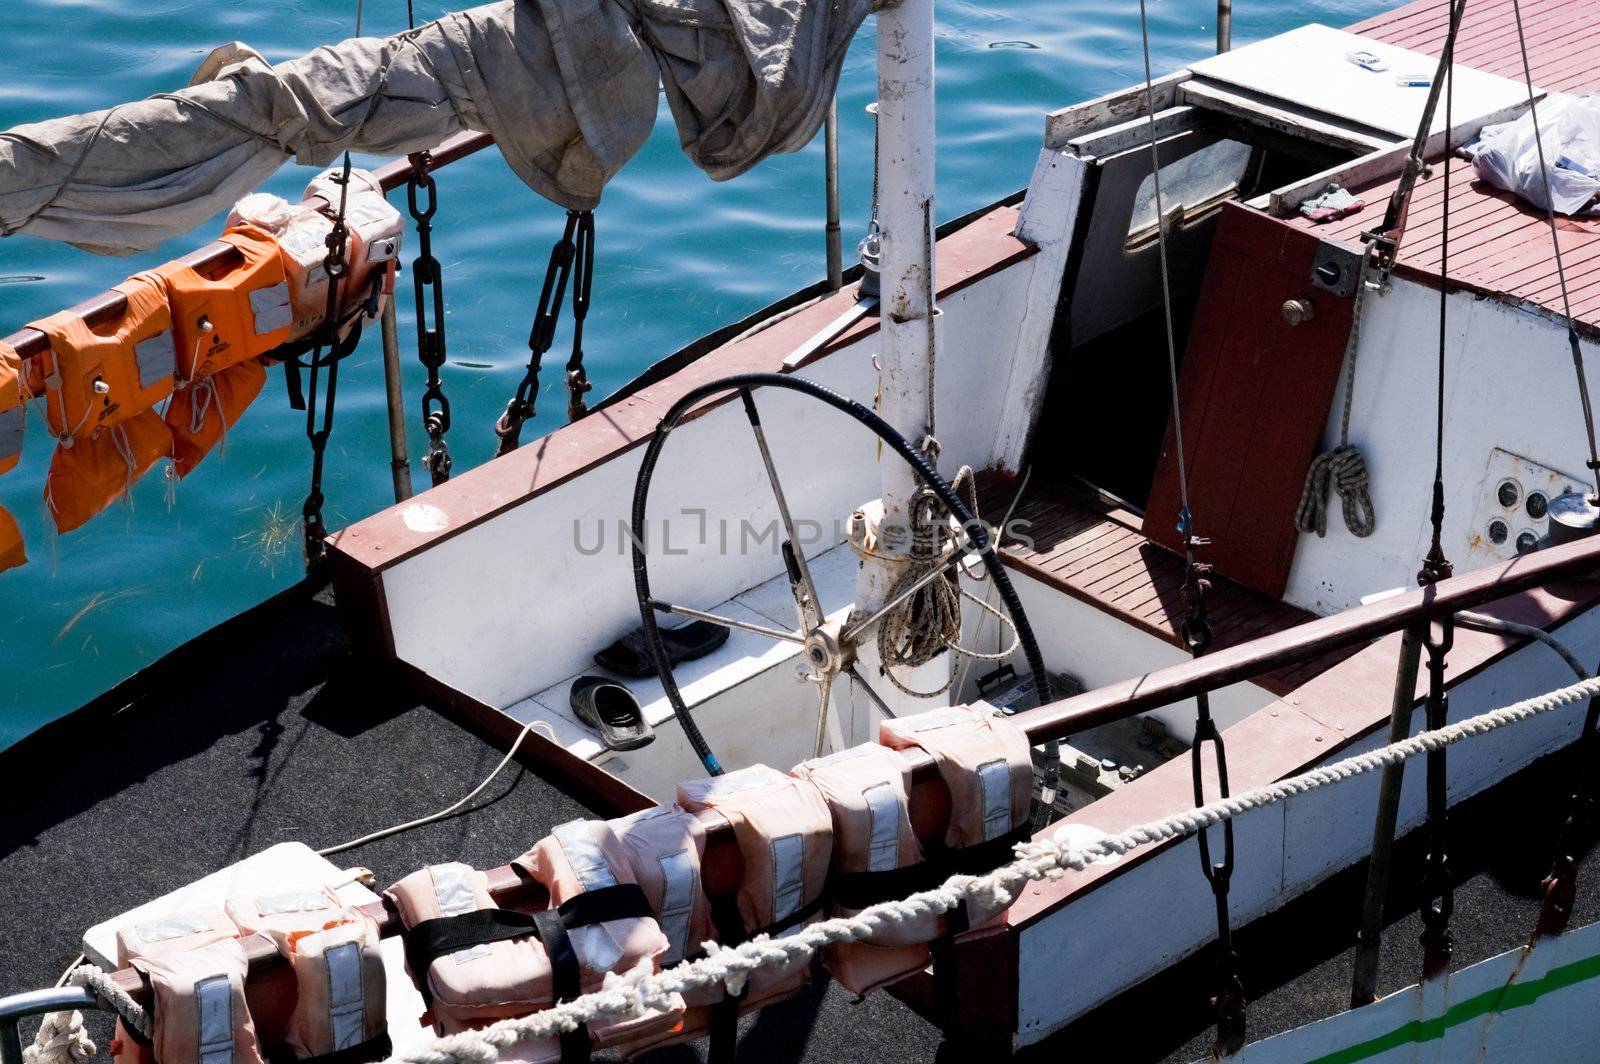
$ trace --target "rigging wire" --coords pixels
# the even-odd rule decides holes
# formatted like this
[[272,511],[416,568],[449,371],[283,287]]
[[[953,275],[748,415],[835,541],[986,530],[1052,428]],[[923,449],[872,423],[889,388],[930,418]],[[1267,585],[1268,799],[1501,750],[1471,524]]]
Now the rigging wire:
[[1451,170],[1454,148],[1451,140],[1453,129],[1454,52],[1457,31],[1467,0],[1449,0],[1449,20],[1450,32],[1444,47],[1441,66],[1444,79],[1445,122],[1442,170],[1441,245],[1440,252],[1436,397],[1434,453],[1435,461],[1430,512],[1431,542],[1418,577],[1419,584],[1429,585],[1451,576],[1454,569],[1443,552],[1442,537],[1445,504],[1443,475],[1448,329],[1450,231],[1452,196]]
[[[1180,503],[1177,529],[1183,540],[1185,567],[1181,598],[1186,611],[1179,633],[1194,658],[1202,657],[1213,641],[1213,630],[1207,618],[1205,598],[1209,585],[1209,565],[1199,564],[1194,551],[1208,542],[1197,535],[1190,500],[1180,397],[1158,139],[1146,0],[1139,1],[1151,172],[1168,368],[1168,377]],[[1235,840],[1231,822],[1222,823],[1222,859],[1214,861],[1208,832],[1201,829],[1196,838],[1202,870],[1213,895],[1217,933],[1213,1004],[1216,1016],[1216,1052],[1221,1057],[1242,1048],[1247,1032],[1246,999],[1238,955],[1233,945],[1229,907],[1229,892],[1235,860]],[[1195,738],[1191,748],[1191,776],[1196,807],[1205,805],[1204,748],[1211,746],[1219,797],[1228,799],[1230,792],[1225,741],[1210,711],[1208,692],[1197,694]]]
[[1156,111],[1150,51],[1146,0],[1140,0],[1139,7],[1142,39],[1152,184],[1161,280],[1165,335],[1168,359],[1171,413],[1173,421],[1180,497],[1180,531],[1185,535],[1186,553],[1192,554],[1189,547],[1192,532],[1184,438],[1180,408],[1170,282],[1156,120]]
[[1546,159],[1535,98],[1520,4],[1520,0],[1513,0],[1513,10],[1524,77],[1528,92],[1528,101],[1545,200],[1545,213],[1550,235],[1569,343],[1574,364],[1589,453],[1588,466],[1595,481],[1596,493],[1590,500],[1600,504],[1600,454],[1597,450],[1595,425],[1579,338],[1575,325],[1556,221]]
[[[1467,0],[1449,0],[1448,30],[1441,61],[1445,108],[1444,151],[1442,170],[1441,231],[1434,455],[1435,459],[1430,514],[1431,542],[1416,578],[1421,586],[1431,586],[1450,576],[1453,569],[1443,550],[1442,537],[1445,509],[1443,471],[1448,333],[1450,231],[1452,198],[1454,51]],[[1424,982],[1447,971],[1455,948],[1450,923],[1454,908],[1453,877],[1448,849],[1448,765],[1446,751],[1441,748],[1427,753],[1425,772],[1427,850],[1420,884]],[[1430,731],[1445,727],[1449,714],[1449,699],[1445,678],[1448,654],[1454,645],[1454,616],[1446,615],[1419,637],[1427,654],[1428,688],[1425,707],[1426,726]]]

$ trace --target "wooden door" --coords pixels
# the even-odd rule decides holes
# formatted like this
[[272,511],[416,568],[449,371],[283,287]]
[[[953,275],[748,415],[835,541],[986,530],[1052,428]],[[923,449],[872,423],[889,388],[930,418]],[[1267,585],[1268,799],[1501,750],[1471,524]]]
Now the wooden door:
[[[1298,537],[1294,519],[1308,464],[1318,452],[1339,377],[1351,321],[1353,300],[1313,286],[1311,280],[1319,240],[1315,235],[1237,203],[1229,203],[1221,214],[1181,368],[1179,394],[1188,466],[1190,503],[1198,534],[1212,540],[1200,557],[1236,582],[1277,597],[1284,591]],[[1179,500],[1176,453],[1170,417],[1142,529],[1148,538],[1168,546],[1182,547],[1176,528]],[[1286,300],[1308,300],[1314,310],[1311,319],[1292,325],[1283,312]]]

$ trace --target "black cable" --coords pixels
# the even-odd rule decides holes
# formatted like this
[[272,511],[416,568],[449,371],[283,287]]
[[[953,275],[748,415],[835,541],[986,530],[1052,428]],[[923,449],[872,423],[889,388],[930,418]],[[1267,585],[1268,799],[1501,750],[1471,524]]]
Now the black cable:
[[924,455],[874,411],[830,389],[804,378],[771,373],[753,373],[732,376],[695,387],[677,400],[658,424],[643,456],[634,491],[631,528],[635,586],[643,626],[661,684],[689,742],[711,775],[720,775],[724,771],[689,712],[673,676],[657,620],[644,549],[648,495],[655,467],[669,434],[689,411],[708,397],[724,392],[770,387],[799,392],[833,407],[868,428],[910,465],[920,481],[936,495],[965,532],[971,548],[979,554],[1015,626],[1020,643],[1034,678],[1033,691],[1038,706],[1051,699],[1049,679],[1031,624],[982,522],[971,513],[947,481],[940,477]]
[[1441,60],[1441,68],[1444,79],[1445,117],[1443,173],[1441,252],[1439,280],[1439,325],[1438,329],[1435,443],[1435,464],[1430,507],[1431,542],[1418,574],[1419,585],[1431,585],[1452,575],[1453,567],[1445,555],[1442,540],[1445,500],[1443,469],[1447,360],[1447,334],[1449,291],[1449,248],[1452,193],[1451,182],[1451,166],[1454,150],[1452,140],[1453,124],[1454,50],[1460,23],[1467,0],[1449,0],[1448,33]]

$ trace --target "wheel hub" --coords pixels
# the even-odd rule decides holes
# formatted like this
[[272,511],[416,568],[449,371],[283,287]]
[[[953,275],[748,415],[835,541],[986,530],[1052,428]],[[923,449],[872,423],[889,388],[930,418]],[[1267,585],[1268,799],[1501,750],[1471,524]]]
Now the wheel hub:
[[826,623],[812,630],[806,637],[802,652],[805,663],[810,671],[812,679],[820,679],[826,676],[841,674],[854,660],[853,647],[842,640],[842,625],[838,623]]

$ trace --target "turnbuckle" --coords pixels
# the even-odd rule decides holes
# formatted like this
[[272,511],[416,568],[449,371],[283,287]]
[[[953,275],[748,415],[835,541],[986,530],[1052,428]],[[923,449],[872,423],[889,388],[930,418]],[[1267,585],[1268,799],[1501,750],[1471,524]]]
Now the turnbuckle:
[[[1453,937],[1449,925],[1454,908],[1453,885],[1447,850],[1447,758],[1445,748],[1428,751],[1426,762],[1427,817],[1430,839],[1422,881],[1422,902],[1419,914],[1424,930],[1420,940],[1424,948],[1423,977],[1427,979],[1441,974],[1448,968],[1453,952]],[[1429,686],[1425,712],[1427,728],[1432,731],[1444,727],[1448,720],[1448,693],[1445,687],[1446,656],[1454,643],[1454,618],[1447,615],[1437,623],[1437,632],[1431,624],[1421,637],[1422,647],[1426,650]]]

